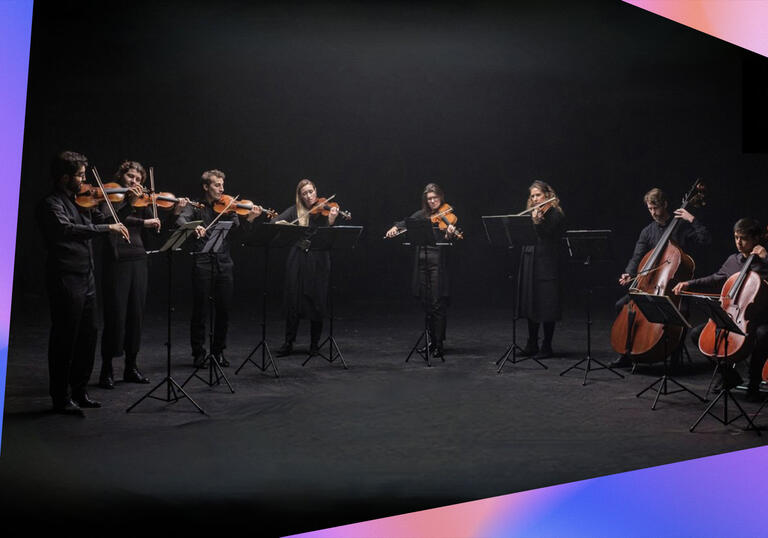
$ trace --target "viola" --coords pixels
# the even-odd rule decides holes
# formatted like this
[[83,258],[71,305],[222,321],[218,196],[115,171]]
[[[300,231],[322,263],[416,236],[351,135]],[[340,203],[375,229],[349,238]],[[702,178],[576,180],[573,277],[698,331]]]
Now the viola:
[[275,218],[278,214],[274,209],[267,209],[255,204],[249,200],[234,199],[232,196],[224,194],[214,202],[213,209],[218,213],[227,212],[234,212],[239,215],[244,216],[251,212],[252,209],[257,208],[261,210],[270,219]]
[[[442,231],[447,232],[447,228],[453,224],[454,228],[459,218],[454,213],[453,207],[446,203],[443,203],[435,214],[429,217],[431,222],[438,225],[438,228]],[[458,228],[453,233],[458,239],[463,239],[463,234]]]
[[[611,346],[617,353],[630,356],[634,362],[656,362],[664,360],[667,349],[675,349],[679,343],[682,336],[682,327],[651,323],[643,315],[631,299],[622,309],[613,324],[611,331]],[[677,307],[680,302],[680,297],[669,293],[677,283],[691,278],[695,265],[693,259],[669,239],[680,219],[674,218],[652,250],[645,254],[640,263],[638,272],[629,288],[656,295],[667,295]],[[697,180],[683,198],[682,209],[702,204],[704,199],[705,186]]]
[[[153,199],[158,208],[166,210],[173,209],[180,200],[171,193],[167,192],[152,193],[145,190],[140,197],[134,197],[131,201],[131,205],[135,207],[146,207],[153,203]],[[187,204],[197,208],[202,208],[203,204],[189,200]]]
[[329,216],[331,208],[339,208],[339,215],[346,220],[350,220],[352,216],[350,212],[341,210],[338,203],[329,201],[336,195],[326,198],[318,198],[315,204],[309,212],[311,214],[318,215],[318,214],[326,217]]
[[[78,206],[85,208],[92,208],[104,201],[104,195],[99,187],[91,185],[86,183],[82,183],[79,192],[75,197],[75,201]],[[110,202],[118,203],[123,201],[127,192],[132,189],[124,187],[117,183],[105,183],[104,189]]]

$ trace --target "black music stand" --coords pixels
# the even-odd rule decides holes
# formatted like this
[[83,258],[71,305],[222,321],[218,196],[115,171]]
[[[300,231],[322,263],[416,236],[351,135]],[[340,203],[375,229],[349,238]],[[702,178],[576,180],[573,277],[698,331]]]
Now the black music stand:
[[[331,363],[339,358],[345,370],[348,368],[340,349],[333,335],[334,321],[333,298],[333,270],[332,255],[334,250],[351,249],[355,247],[363,229],[363,226],[335,226],[318,228],[311,241],[311,249],[320,251],[327,250],[331,259],[329,279],[330,286],[329,295],[329,334],[318,346],[319,351],[316,355]],[[301,365],[305,366],[314,355],[309,352],[307,357]],[[327,356],[322,353],[323,346],[327,343],[329,347]]]
[[[754,429],[758,435],[762,435],[759,430],[730,391],[730,386],[726,379],[725,369],[728,365],[728,333],[744,335],[743,331],[737,326],[733,320],[722,308],[718,299],[703,297],[689,297],[694,300],[695,305],[703,309],[716,326],[716,339],[723,338],[724,344],[723,358],[716,357],[717,367],[720,371],[722,384],[721,389],[717,396],[712,400],[688,431],[692,432],[704,418],[708,414],[726,426],[743,416],[747,421],[750,429]],[[729,399],[738,408],[739,412],[735,417],[728,419],[728,405]],[[712,412],[712,408],[723,398],[723,417],[718,416]]]
[[[174,250],[179,250],[182,244],[193,234],[196,227],[202,224],[202,221],[191,221],[176,229],[165,243],[157,251],[148,251],[148,254],[167,253],[168,266],[167,295],[167,340],[166,345],[167,353],[166,360],[167,372],[163,380],[145,394],[125,411],[129,412],[147,398],[156,399],[167,403],[172,402],[176,403],[182,398],[188,399],[202,414],[206,413],[184,390],[173,378],[171,374],[171,350],[172,346],[171,333],[172,303],[172,260]],[[165,399],[152,394],[163,386],[167,387]]]
[[[613,260],[613,253],[610,239],[612,230],[567,230],[564,239],[567,248],[570,260],[575,263],[579,263],[585,267],[590,268],[594,262],[604,262]],[[623,379],[623,375],[607,365],[591,357],[591,299],[593,288],[589,286],[586,293],[586,309],[587,319],[586,323],[587,333],[587,356],[563,371],[559,375],[563,375],[574,369],[585,371],[582,386],[586,385],[589,371],[608,370]],[[598,367],[592,368],[592,362],[596,363]],[[586,368],[580,365],[586,361]]]
[[[656,295],[639,292],[630,292],[630,298],[649,322],[683,327],[690,329],[690,325],[667,295]],[[658,384],[657,394],[651,407],[654,411],[661,395],[668,395],[685,391],[697,398],[702,402],[706,400],[673,378],[669,374],[669,363],[668,352],[669,338],[665,330],[664,337],[664,374],[635,396],[639,397],[647,391],[653,388]],[[670,382],[679,387],[677,390],[669,391],[667,386]]]
[[[530,215],[500,215],[496,216],[481,216],[489,243],[493,246],[505,247],[509,249],[526,246],[536,245],[537,239]],[[499,367],[496,373],[500,373],[511,355],[511,363],[516,364],[531,359],[545,369],[549,368],[534,356],[525,357],[521,359],[517,359],[517,352],[523,349],[516,343],[516,325],[519,318],[519,305],[518,301],[520,293],[523,254],[521,247],[515,286],[512,299],[513,308],[512,341],[504,353],[496,362]]]
[[[258,369],[264,373],[271,364],[276,378],[279,377],[278,362],[271,352],[266,339],[266,327],[267,283],[269,252],[271,248],[290,247],[305,234],[307,227],[290,225],[274,224],[258,224],[253,227],[243,244],[247,246],[262,247],[264,254],[264,266],[262,278],[262,306],[261,339],[251,351],[235,372],[236,376],[247,363],[251,363]],[[261,348],[261,364],[255,362],[252,358]]]
[[[405,246],[417,246],[417,270],[418,272],[422,253],[423,253],[425,266],[427,262],[427,247],[431,246],[450,245],[450,243],[437,243],[431,221],[428,219],[421,219],[407,218],[405,222],[407,231],[407,241],[402,243]],[[431,318],[428,307],[425,308],[424,323],[424,329],[415,343],[412,347],[405,361],[407,363],[411,357],[415,352],[419,354],[426,363],[428,367],[431,367],[431,362],[429,357],[432,344],[429,333],[429,326]],[[427,302],[432,295],[431,290],[431,280],[430,276],[427,272],[425,275],[425,295],[424,300]],[[419,346],[423,338],[424,344],[423,351]],[[445,358],[441,356],[442,361],[445,362]],[[419,272],[419,279],[422,277]]]
[[[209,349],[205,358],[194,370],[181,386],[183,387],[193,378],[197,378],[208,386],[219,385],[223,379],[231,393],[235,392],[213,354],[213,346],[215,315],[215,289],[218,270],[218,264],[213,262],[213,258],[220,250],[226,236],[232,227],[232,221],[218,221],[206,231],[206,242],[200,251],[191,253],[195,256],[208,256],[211,263],[211,281],[209,295]],[[198,370],[208,367],[208,380],[198,375]]]

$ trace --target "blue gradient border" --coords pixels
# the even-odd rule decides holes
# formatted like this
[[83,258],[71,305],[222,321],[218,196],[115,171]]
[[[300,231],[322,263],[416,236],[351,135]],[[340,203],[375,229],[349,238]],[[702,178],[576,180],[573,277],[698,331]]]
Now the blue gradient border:
[[[429,534],[442,537],[445,523],[454,516],[454,535],[485,537],[539,536],[563,537],[726,536],[768,536],[768,527],[764,522],[763,499],[768,498],[768,447],[754,449],[509,495],[310,533],[304,536],[411,536]],[[0,0],[0,71],[4,79],[0,87],[0,160],[3,164],[5,196],[0,198],[0,272],[3,284],[0,288],[0,410],[4,405],[15,245],[33,4],[33,0]],[[461,533],[459,522],[472,530]]]
[[[0,72],[4,81],[0,86],[0,161],[4,168],[3,188],[6,196],[0,197],[0,283],[0,369],[0,411],[4,408],[6,378],[15,248],[23,142],[33,6],[33,0],[0,0]],[[0,415],[0,432],[2,432],[2,415]]]

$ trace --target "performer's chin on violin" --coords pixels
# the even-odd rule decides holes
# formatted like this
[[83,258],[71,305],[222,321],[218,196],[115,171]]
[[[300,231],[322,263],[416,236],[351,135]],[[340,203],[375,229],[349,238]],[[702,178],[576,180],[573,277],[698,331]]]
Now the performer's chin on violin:
[[[442,358],[444,353],[444,341],[446,337],[447,313],[450,296],[447,247],[438,245],[418,248],[415,252],[412,286],[413,295],[420,299],[427,317],[429,335],[432,349],[419,350],[423,353],[430,352],[435,358]],[[410,218],[431,220],[436,237],[448,240],[463,237],[456,225],[458,219],[452,207],[445,202],[445,194],[442,188],[434,183],[429,183],[422,192],[421,209],[412,214]],[[392,238],[406,232],[406,221],[402,220],[395,223],[385,234],[385,238]]]
[[295,193],[295,205],[291,206],[275,217],[275,224],[292,224],[302,226],[307,228],[303,235],[289,250],[286,262],[284,306],[286,317],[285,339],[283,345],[275,352],[279,356],[286,356],[292,354],[300,318],[310,319],[310,340],[309,355],[319,354],[319,343],[327,306],[327,296],[330,274],[330,251],[312,249],[312,240],[318,228],[335,225],[339,217],[351,219],[351,214],[341,209],[334,196],[326,198],[319,197],[315,183],[308,179],[302,179],[297,185]]
[[721,359],[726,354],[731,363],[724,371],[723,379],[730,389],[742,383],[741,377],[734,368],[736,361],[749,356],[747,401],[757,401],[761,400],[759,389],[763,367],[768,356],[768,251],[761,243],[765,241],[765,231],[757,219],[743,218],[736,222],[733,229],[736,252],[728,257],[717,272],[707,276],[681,282],[674,286],[673,291],[676,295],[689,295],[692,288],[708,289],[714,286],[723,286],[720,294],[721,306],[746,335],[727,334],[728,346],[726,352],[723,334],[714,328],[711,321],[691,330],[691,339],[705,355]]
[[[528,188],[527,208],[519,214],[530,214],[537,238],[536,244],[522,247],[522,253],[519,298],[519,316],[528,319],[528,340],[520,355],[547,358],[553,356],[552,343],[556,322],[561,319],[561,292],[560,288],[561,244],[564,228],[565,216],[554,188],[544,181],[536,180]],[[543,337],[539,347],[539,325],[543,325]]]

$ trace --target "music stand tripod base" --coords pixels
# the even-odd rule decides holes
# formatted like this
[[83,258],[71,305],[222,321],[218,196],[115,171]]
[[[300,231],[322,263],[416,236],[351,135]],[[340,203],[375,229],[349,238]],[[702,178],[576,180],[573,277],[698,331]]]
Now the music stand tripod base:
[[[342,249],[346,250],[355,248],[363,230],[363,226],[331,226],[318,228],[312,239],[311,251],[328,251],[330,263],[329,279],[330,287],[328,294],[329,310],[329,334],[318,346],[319,352],[315,354],[309,352],[302,364],[303,367],[315,356],[319,357],[331,364],[337,360],[341,361],[344,369],[349,369],[334,336],[334,308],[333,263],[332,256],[334,251]],[[322,354],[322,349],[328,343],[328,355]]]
[[[166,353],[166,375],[163,380],[145,394],[138,400],[126,409],[126,413],[130,412],[146,399],[153,399],[169,403],[176,403],[181,399],[185,398],[191,402],[200,413],[206,414],[204,410],[190,397],[171,375],[171,354],[172,345],[171,336],[172,298],[172,278],[173,272],[172,267],[173,251],[179,249],[184,242],[191,236],[195,228],[203,221],[191,221],[177,228],[159,250],[147,252],[151,254],[166,252],[168,261],[167,298],[167,332]],[[165,398],[153,394],[164,385],[167,389]]]
[[[648,294],[641,292],[630,292],[630,299],[649,322],[654,323],[691,328],[688,322],[668,296]],[[665,330],[664,337],[664,374],[637,394],[637,398],[658,385],[657,391],[651,409],[655,410],[660,397],[681,392],[687,392],[702,402],[706,400],[670,376],[668,356],[669,352],[669,336]],[[672,383],[678,387],[676,390],[669,391],[667,383]]]

